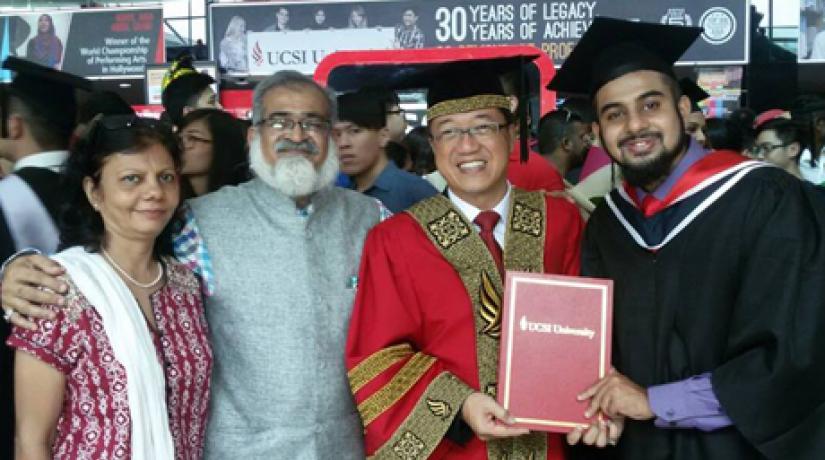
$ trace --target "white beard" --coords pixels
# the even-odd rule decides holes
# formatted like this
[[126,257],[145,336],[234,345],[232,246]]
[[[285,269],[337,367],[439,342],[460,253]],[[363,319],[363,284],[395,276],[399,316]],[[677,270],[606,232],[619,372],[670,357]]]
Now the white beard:
[[274,165],[269,164],[264,157],[260,135],[256,134],[250,144],[250,168],[261,180],[274,189],[292,198],[306,197],[333,185],[338,173],[338,167],[337,150],[331,138],[328,143],[328,155],[318,171],[306,157],[298,155],[290,155],[279,158]]

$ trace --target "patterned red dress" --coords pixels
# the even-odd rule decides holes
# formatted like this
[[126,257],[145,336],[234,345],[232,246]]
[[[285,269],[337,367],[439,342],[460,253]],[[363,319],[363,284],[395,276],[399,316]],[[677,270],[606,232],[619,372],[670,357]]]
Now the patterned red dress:
[[[66,307],[50,306],[57,315],[54,320],[37,320],[38,331],[30,331],[15,326],[7,344],[22,351],[26,351],[66,375],[66,389],[63,410],[57,425],[57,434],[52,450],[54,459],[131,459],[131,427],[125,370],[115,358],[100,316],[70,280],[66,280],[70,286]],[[176,262],[165,260],[167,284],[150,297],[158,332],[153,334],[153,340],[164,369],[170,428],[177,460],[200,460],[203,454],[203,442],[209,402],[212,357],[199,282],[190,270]]]

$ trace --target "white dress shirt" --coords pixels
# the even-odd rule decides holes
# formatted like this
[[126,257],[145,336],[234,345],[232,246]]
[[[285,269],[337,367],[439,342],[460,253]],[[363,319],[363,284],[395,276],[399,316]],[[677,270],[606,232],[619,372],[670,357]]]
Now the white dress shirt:
[[66,150],[55,150],[53,151],[47,151],[29,155],[18,160],[14,165],[13,172],[26,167],[32,167],[45,168],[57,173],[61,172],[64,164],[69,156],[69,152]]
[[[500,218],[493,230],[493,236],[501,248],[504,248],[506,225],[506,220],[508,216],[511,190],[511,186],[508,181],[506,193],[502,199],[492,210],[497,212]],[[480,228],[473,222],[478,215],[483,211],[463,200],[453,193],[448,189],[448,196],[451,201],[473,225],[476,231],[480,231]]]

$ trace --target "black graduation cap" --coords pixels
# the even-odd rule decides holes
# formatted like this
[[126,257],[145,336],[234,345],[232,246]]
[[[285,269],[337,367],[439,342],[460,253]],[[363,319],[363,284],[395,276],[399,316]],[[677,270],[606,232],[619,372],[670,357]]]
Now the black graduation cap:
[[428,117],[430,119],[447,114],[463,112],[480,108],[499,107],[509,109],[510,104],[497,73],[493,71],[486,62],[471,62],[460,64],[455,63],[447,64],[438,69],[440,75],[430,84],[427,95]]
[[691,79],[686,77],[679,80],[679,84],[683,95],[687,96],[690,100],[691,104],[691,112],[697,112],[701,110],[697,103],[710,97],[710,95],[695,82]]
[[131,115],[135,114],[134,109],[119,95],[113,91],[93,91],[84,98],[81,98],[78,108],[77,123],[89,123],[97,114],[110,115],[116,115],[120,114]]
[[378,129],[383,128],[386,124],[386,108],[382,100],[375,98],[370,92],[364,91],[357,91],[340,95],[337,99],[338,113],[338,119],[341,121],[348,121],[360,127],[371,129]]
[[[36,115],[45,119],[52,123],[57,127],[70,131],[75,126],[77,108],[75,89],[92,90],[92,85],[91,81],[75,75],[53,69],[18,57],[10,56],[2,64],[2,68],[15,72],[12,82],[4,86],[5,90],[10,94],[20,98]],[[7,111],[3,110],[4,118]]]
[[592,96],[605,84],[628,73],[643,70],[653,70],[674,77],[672,66],[685,52],[702,32],[703,28],[628,21],[604,17],[596,17],[589,28],[576,45],[548,86],[552,90],[568,93],[585,94]]

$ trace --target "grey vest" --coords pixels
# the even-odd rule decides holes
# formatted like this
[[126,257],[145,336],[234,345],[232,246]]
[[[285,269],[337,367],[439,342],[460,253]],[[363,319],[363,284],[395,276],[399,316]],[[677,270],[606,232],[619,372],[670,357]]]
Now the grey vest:
[[313,212],[308,216],[300,216],[293,201],[257,179],[237,187],[227,187],[191,202],[196,219],[214,267],[216,294],[207,300],[206,310],[215,357],[210,414],[206,443],[206,459],[364,459],[362,428],[348,384],[344,356],[346,333],[352,307],[362,247],[367,231],[380,220],[377,202],[358,193],[336,187],[318,192],[312,199]]

